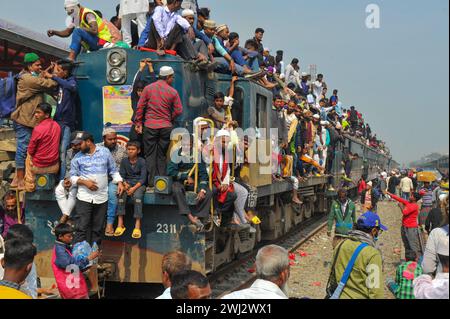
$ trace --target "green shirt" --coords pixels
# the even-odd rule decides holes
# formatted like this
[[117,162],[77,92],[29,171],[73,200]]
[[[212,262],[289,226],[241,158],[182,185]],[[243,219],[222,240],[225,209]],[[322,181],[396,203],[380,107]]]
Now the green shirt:
[[342,212],[341,203],[338,201],[333,201],[329,215],[328,222],[328,230],[330,233],[335,223],[336,223],[336,228],[335,233],[341,235],[347,235],[353,229],[353,225],[357,223],[356,216],[356,208],[354,202],[348,199],[348,203],[345,212]]
[[423,270],[421,266],[416,262],[407,262],[402,264],[397,268],[396,277],[396,282],[398,286],[397,290],[395,294],[397,299],[415,299],[414,292],[413,281],[419,277],[423,274]]

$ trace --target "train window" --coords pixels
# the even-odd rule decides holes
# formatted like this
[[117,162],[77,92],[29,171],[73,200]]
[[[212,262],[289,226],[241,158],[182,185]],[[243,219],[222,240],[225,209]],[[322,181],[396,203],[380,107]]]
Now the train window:
[[236,87],[235,90],[234,97],[234,101],[232,109],[232,114],[233,120],[237,121],[239,125],[239,127],[244,128],[243,123],[244,125],[244,92],[241,87]]
[[263,96],[264,95],[257,94],[256,105],[256,124],[258,128],[263,129],[268,129],[267,116],[267,97]]

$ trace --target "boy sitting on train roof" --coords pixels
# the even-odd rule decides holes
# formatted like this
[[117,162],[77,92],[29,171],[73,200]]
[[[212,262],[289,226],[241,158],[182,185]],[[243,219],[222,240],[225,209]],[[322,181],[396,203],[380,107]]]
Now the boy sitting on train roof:
[[118,226],[113,236],[119,237],[123,235],[126,229],[124,225],[124,217],[126,213],[126,205],[128,197],[133,198],[135,224],[135,228],[131,238],[138,239],[142,238],[141,225],[141,221],[143,217],[143,202],[146,189],[147,172],[145,159],[139,157],[140,149],[140,142],[129,142],[127,145],[128,158],[123,158],[120,168],[120,174],[124,180],[124,189],[119,194],[119,203],[117,212],[118,218]]
[[[195,163],[193,154],[194,148],[193,136],[187,135],[183,135],[181,141],[181,146],[179,150],[173,154],[167,168],[167,172],[168,176],[172,177],[174,182],[172,187],[173,197],[177,204],[180,215],[187,217],[191,223],[197,227],[197,231],[201,232],[204,228],[203,220],[208,217],[210,210],[212,197],[212,193],[209,187],[209,176],[206,169],[206,165],[203,158],[199,158],[198,169],[198,179],[196,185],[195,176]],[[197,192],[196,205],[190,206],[186,198],[186,192]]]
[[47,34],[49,37],[56,36],[66,38],[72,35],[72,39],[70,47],[71,50],[68,59],[74,61],[81,51],[82,46],[91,51],[96,51],[112,42],[112,37],[107,25],[103,21],[93,10],[81,6],[78,0],[65,0],[64,8],[68,16],[67,21],[68,27],[62,31],[48,30]]

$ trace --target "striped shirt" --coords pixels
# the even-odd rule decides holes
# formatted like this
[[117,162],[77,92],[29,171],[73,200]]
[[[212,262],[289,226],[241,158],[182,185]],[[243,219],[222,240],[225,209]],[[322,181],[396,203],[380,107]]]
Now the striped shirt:
[[433,205],[433,193],[431,189],[424,188],[420,191],[424,191],[425,193],[422,198],[423,204],[422,202],[422,207],[432,207]]
[[71,180],[72,184],[76,185],[79,179],[95,181],[99,190],[93,192],[83,185],[78,187],[77,198],[81,201],[94,204],[102,204],[108,201],[108,176],[112,177],[114,185],[122,181],[122,180],[110,151],[106,148],[97,146],[95,152],[92,154],[84,154],[83,152],[79,152],[74,158],[71,163]]
[[182,114],[183,108],[180,97],[177,91],[164,80],[160,80],[146,87],[143,92],[138,104],[136,114],[135,125],[140,126],[144,123],[144,126],[150,129],[156,129],[171,128],[175,119]]

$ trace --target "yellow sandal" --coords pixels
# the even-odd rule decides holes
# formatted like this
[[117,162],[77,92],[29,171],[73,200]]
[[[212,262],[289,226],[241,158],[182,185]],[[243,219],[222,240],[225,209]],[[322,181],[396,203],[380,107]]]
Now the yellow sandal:
[[132,236],[133,239],[140,239],[142,237],[142,233],[140,229],[134,229]]
[[123,227],[119,227],[115,230],[114,237],[120,237],[125,233],[126,229],[125,227],[121,228]]

